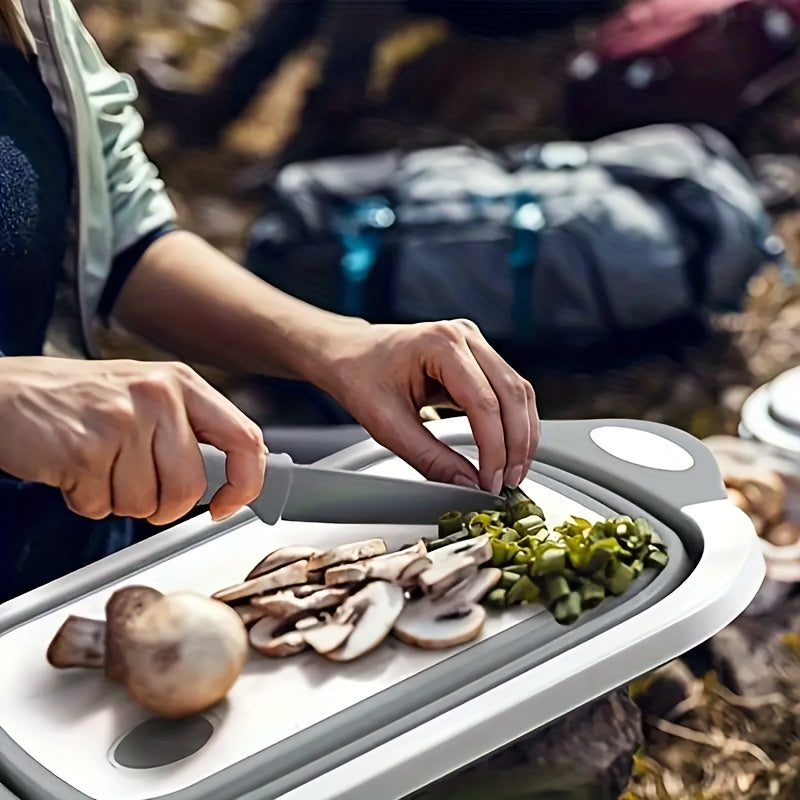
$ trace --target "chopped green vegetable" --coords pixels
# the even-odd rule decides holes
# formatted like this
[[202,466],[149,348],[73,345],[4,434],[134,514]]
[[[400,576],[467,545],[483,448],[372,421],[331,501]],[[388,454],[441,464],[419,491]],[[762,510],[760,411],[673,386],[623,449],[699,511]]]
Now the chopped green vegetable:
[[474,537],[488,535],[492,550],[491,565],[503,569],[500,583],[483,599],[486,604],[497,607],[542,602],[561,624],[572,624],[584,610],[595,608],[608,596],[620,595],[629,589],[640,574],[647,569],[662,570],[669,562],[666,545],[647,520],[620,514],[594,523],[575,515],[549,530],[542,509],[520,489],[504,489],[505,510],[484,510],[462,514],[457,511],[448,512],[439,518],[439,538],[424,541],[429,550]]

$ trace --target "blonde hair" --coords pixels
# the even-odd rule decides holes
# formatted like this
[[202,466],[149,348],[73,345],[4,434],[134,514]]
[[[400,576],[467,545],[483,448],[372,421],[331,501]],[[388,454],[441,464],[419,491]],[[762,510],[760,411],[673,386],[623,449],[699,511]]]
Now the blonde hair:
[[11,0],[0,0],[0,34],[4,34],[9,42],[24,53],[28,54],[30,49],[28,40],[24,32],[23,25],[18,13]]

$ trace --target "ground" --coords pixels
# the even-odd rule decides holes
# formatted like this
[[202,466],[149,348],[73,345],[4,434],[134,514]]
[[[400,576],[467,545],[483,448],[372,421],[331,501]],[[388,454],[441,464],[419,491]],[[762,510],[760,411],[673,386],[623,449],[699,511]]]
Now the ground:
[[[459,135],[490,145],[563,136],[558,100],[565,61],[589,30],[585,25],[519,42],[479,42],[456,35],[434,20],[415,20],[385,42],[374,66],[372,84],[379,110],[361,120],[352,134],[354,145],[374,149],[400,141],[445,142]],[[637,759],[627,800],[732,800],[736,798],[795,798],[800,796],[800,646],[790,634],[797,631],[797,617],[778,620],[762,645],[778,655],[763,662],[763,672],[772,680],[767,691],[735,695],[713,668],[694,665],[696,675],[687,674],[683,660],[668,666],[680,674],[675,704],[655,703],[646,716],[646,747]],[[744,311],[714,320],[714,336],[701,344],[663,352],[599,371],[523,364],[536,387],[541,415],[546,418],[631,417],[667,422],[702,437],[718,433],[735,434],[742,400],[752,388],[800,361],[800,291],[782,282],[776,269],[768,267],[751,282]],[[293,130],[303,104],[303,89],[314,82],[320,49],[313,44],[290,58],[216,149],[175,150],[167,131],[150,127],[146,146],[165,176],[183,223],[236,257],[241,255],[243,239],[259,205],[239,188],[239,178],[268,158]],[[133,70],[142,57],[166,56],[198,85],[215,72],[225,44],[249,13],[247,0],[201,0],[167,3],[145,0],[79,0],[79,10],[110,60],[121,69]],[[787,211],[776,218],[776,230],[783,235],[791,259],[800,264],[800,211]],[[111,339],[109,349],[137,348],[121,339]],[[634,688],[648,696],[650,676]]]

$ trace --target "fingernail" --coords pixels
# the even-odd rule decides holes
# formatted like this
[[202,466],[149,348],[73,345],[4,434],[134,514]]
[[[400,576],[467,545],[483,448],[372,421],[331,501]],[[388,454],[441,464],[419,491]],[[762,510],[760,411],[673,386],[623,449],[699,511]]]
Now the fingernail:
[[503,486],[503,469],[498,469],[495,473],[492,480],[491,486],[491,490],[493,494],[499,494]]
[[511,470],[509,482],[509,486],[512,488],[517,488],[523,480],[524,469],[521,465]]
[[458,474],[453,477],[453,483],[456,485],[468,488],[475,489],[479,489],[478,484],[474,481],[463,475]]
[[216,514],[212,512],[212,520],[215,522],[221,522],[226,520],[233,516],[236,512],[236,510],[234,510],[221,514]]

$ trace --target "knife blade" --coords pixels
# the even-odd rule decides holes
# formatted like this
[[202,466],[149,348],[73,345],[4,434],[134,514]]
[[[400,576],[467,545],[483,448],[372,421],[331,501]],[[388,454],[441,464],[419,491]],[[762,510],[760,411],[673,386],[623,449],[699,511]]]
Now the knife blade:
[[[485,491],[432,481],[401,479],[294,463],[289,454],[271,453],[267,456],[267,465],[262,492],[248,505],[263,522],[272,525],[280,519],[299,521],[356,524],[436,524],[440,515],[453,509],[463,512],[504,508],[504,498]],[[210,445],[199,444],[206,470],[207,488],[199,504],[207,504],[219,488],[226,483],[225,453]]]

